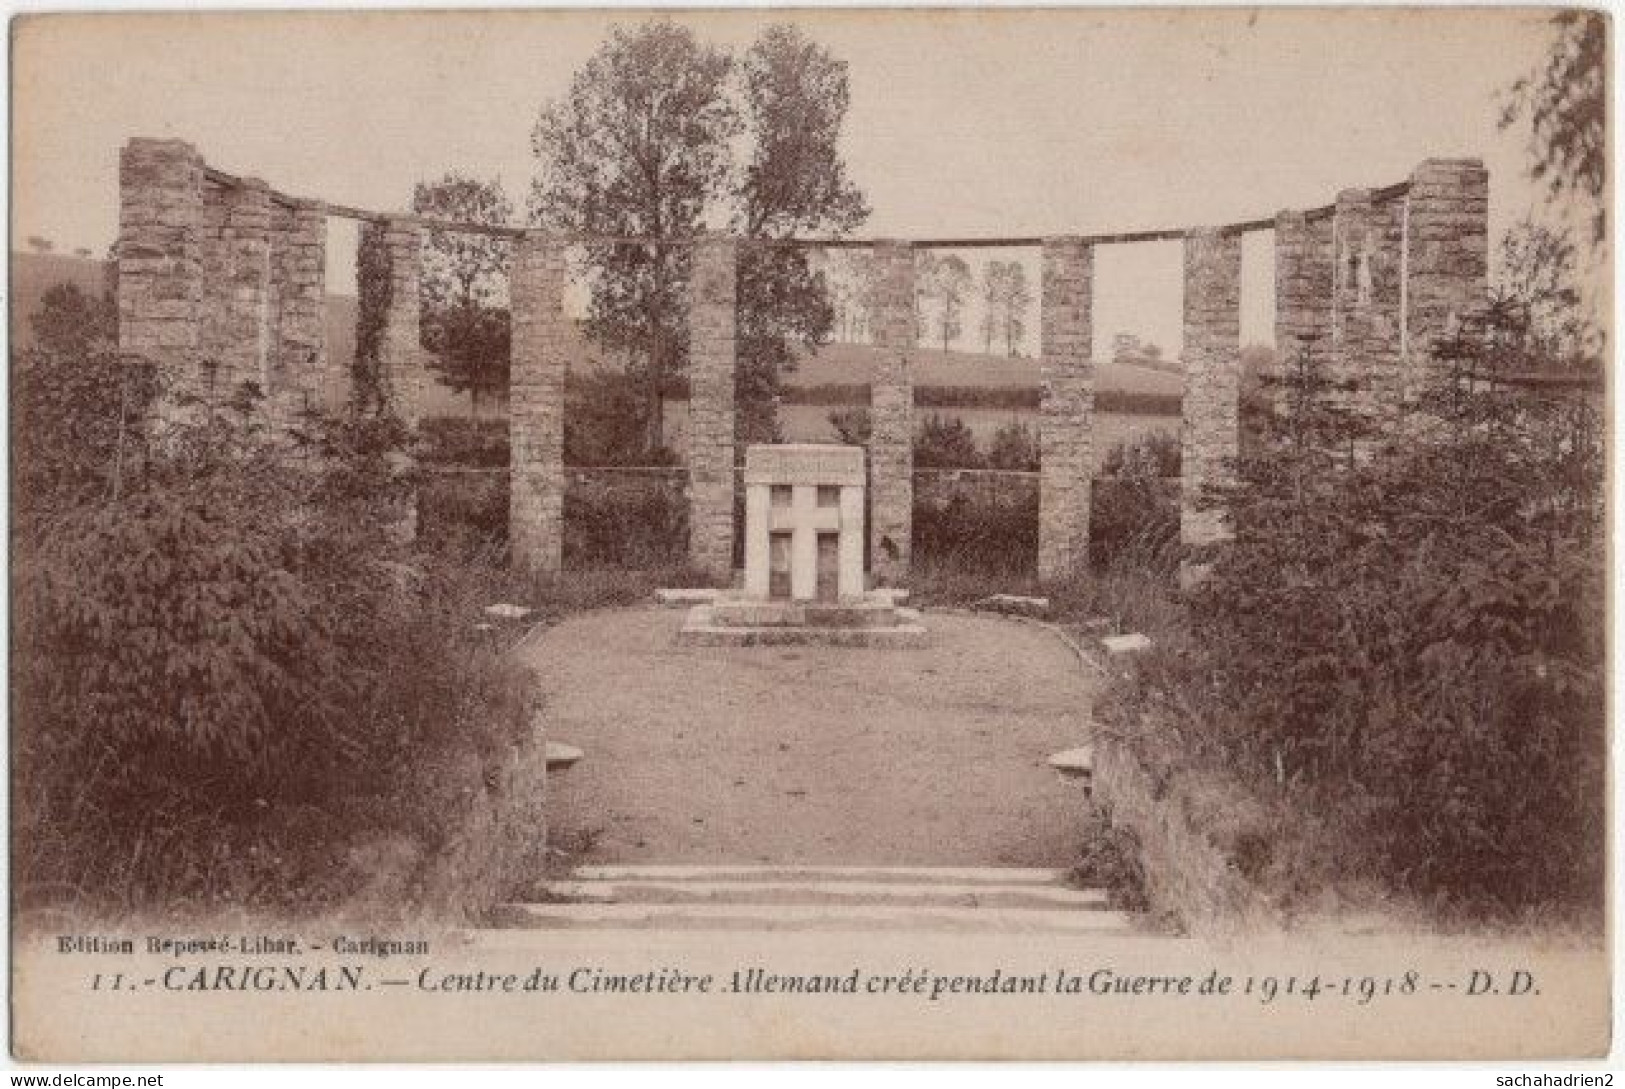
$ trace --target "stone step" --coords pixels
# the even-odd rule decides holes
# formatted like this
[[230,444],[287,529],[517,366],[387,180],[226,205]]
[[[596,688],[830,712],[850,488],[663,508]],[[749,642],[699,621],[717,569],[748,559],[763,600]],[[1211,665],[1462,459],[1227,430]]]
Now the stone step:
[[918,906],[984,908],[1054,908],[1105,909],[1108,903],[1104,892],[1035,884],[956,884],[932,882],[806,881],[675,881],[641,880],[633,881],[554,881],[542,888],[549,903],[716,904],[789,905]]
[[647,881],[834,882],[937,883],[954,885],[1035,886],[1068,887],[1069,872],[1065,869],[1033,867],[934,867],[883,865],[829,865],[702,863],[698,864],[613,864],[583,864],[573,869],[570,876],[576,881]]
[[936,906],[767,904],[549,904],[521,903],[499,906],[491,915],[492,928],[472,933],[474,942],[495,945],[511,944],[514,931],[576,929],[818,931],[863,931],[880,929],[969,932],[1134,934],[1131,916],[1117,911],[1055,908],[943,907]]

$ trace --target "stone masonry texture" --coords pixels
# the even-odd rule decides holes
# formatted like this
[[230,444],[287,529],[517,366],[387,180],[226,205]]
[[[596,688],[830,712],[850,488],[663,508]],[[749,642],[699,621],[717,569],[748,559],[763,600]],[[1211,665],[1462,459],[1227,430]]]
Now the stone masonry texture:
[[691,272],[689,453],[690,559],[693,566],[722,581],[732,576],[733,557],[735,489],[736,248],[732,240],[711,236],[696,244]]
[[510,540],[514,565],[530,570],[548,572],[559,571],[562,561],[562,524],[565,481],[563,466],[563,421],[568,332],[564,301],[567,272],[565,248],[542,234],[531,231],[514,248],[511,278],[512,333],[510,383]]
[[1185,240],[1183,321],[1185,382],[1183,397],[1181,542],[1186,545],[1199,546],[1223,539],[1227,533],[1221,510],[1199,508],[1203,487],[1228,480],[1227,460],[1237,457],[1239,446],[1239,372],[1241,243],[1239,235],[1204,229],[1191,232]]
[[1328,378],[1335,383],[1333,399],[1372,420],[1389,419],[1400,410],[1404,386],[1401,361],[1401,302],[1403,201],[1375,202],[1369,190],[1353,189],[1338,194],[1333,225],[1333,279],[1332,364]]
[[118,245],[119,350],[122,356],[146,358],[156,370],[163,392],[156,411],[159,423],[183,419],[179,399],[186,395],[202,397],[201,361],[204,296],[203,160],[191,145],[178,140],[136,138],[127,142],[120,152],[120,225]]
[[1488,173],[1477,159],[1429,159],[1413,172],[1405,209],[1407,281],[1404,344],[1408,395],[1414,398],[1430,367],[1431,349],[1436,340],[1449,334],[1454,324],[1486,302],[1488,259]]
[[[1332,253],[1332,223],[1329,217],[1310,221],[1302,212],[1282,211],[1276,217],[1275,291],[1276,295],[1275,344],[1277,351],[1277,381],[1297,365],[1299,353],[1307,349],[1314,363],[1324,372],[1330,368],[1331,348],[1333,258]],[[1271,393],[1278,407],[1283,404],[1284,388],[1277,382]]]
[[245,386],[257,387],[262,396],[269,395],[268,352],[268,319],[271,262],[270,258],[271,204],[269,188],[258,179],[246,179],[237,187],[205,187],[205,220],[208,225],[205,240],[205,312],[203,356],[208,400],[219,405],[229,401]]
[[870,507],[870,570],[879,581],[894,585],[907,577],[911,554],[913,487],[913,399],[912,356],[917,344],[914,255],[906,242],[877,242],[874,253],[877,299],[875,342],[880,351],[871,383],[871,436],[868,455]]
[[271,395],[284,416],[311,408],[340,407],[349,395],[330,372],[325,335],[326,284],[325,279],[327,221],[325,213],[314,202],[284,200],[274,209],[272,241],[272,298],[273,334],[270,373]]
[[419,284],[421,255],[425,233],[420,223],[408,217],[388,219],[383,228],[383,244],[388,254],[391,285],[390,300],[380,341],[379,364],[393,411],[406,425],[415,426],[419,420],[424,374],[423,354],[420,345],[420,303]]
[[[333,359],[325,342],[327,205],[277,194],[256,178],[236,181],[209,170],[195,148],[182,140],[134,138],[120,152],[120,231],[116,250],[120,354],[152,362],[163,390],[154,413],[159,424],[189,419],[184,402],[220,402],[247,381],[261,388],[274,430],[308,407],[340,408],[350,397],[349,361]],[[1416,169],[1399,197],[1354,188],[1340,193],[1331,214],[1282,211],[1276,216],[1276,344],[1284,367],[1307,338],[1327,378],[1354,386],[1344,403],[1384,419],[1409,408],[1429,376],[1431,347],[1484,305],[1488,270],[1488,175],[1478,159],[1429,159]],[[1039,572],[1057,578],[1087,562],[1091,461],[1093,248],[1080,238],[1058,237],[1044,241]],[[516,556],[532,567],[557,568],[563,495],[562,440],[565,262],[559,245],[533,234],[515,268],[512,515]],[[1182,542],[1198,546],[1224,537],[1222,514],[1197,508],[1204,486],[1226,479],[1225,461],[1238,453],[1240,235],[1206,228],[1186,235]],[[736,243],[713,235],[695,247],[691,286],[690,557],[720,579],[731,575],[735,502]],[[875,243],[878,282],[869,471],[869,562],[878,579],[898,582],[908,574],[912,520],[913,356],[917,343],[913,251],[906,241]],[[425,373],[420,341],[419,266],[426,228],[415,217],[368,217],[361,230],[362,249],[386,259],[391,291],[379,342],[379,375],[388,406],[409,425],[417,424]]]
[[1041,455],[1038,570],[1040,580],[1058,579],[1086,566],[1088,558],[1092,469],[1091,435],[1093,402],[1092,314],[1093,249],[1077,238],[1045,239],[1042,252],[1041,337],[1043,386],[1039,426]]

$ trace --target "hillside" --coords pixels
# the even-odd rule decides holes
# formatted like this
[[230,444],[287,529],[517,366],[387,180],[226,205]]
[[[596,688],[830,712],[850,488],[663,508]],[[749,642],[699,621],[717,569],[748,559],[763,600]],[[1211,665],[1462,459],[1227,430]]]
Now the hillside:
[[[25,346],[29,343],[28,320],[52,285],[67,280],[92,293],[102,290],[107,262],[53,254],[14,253],[11,262],[11,299],[10,326],[13,345]],[[915,382],[922,386],[998,387],[1036,388],[1040,380],[1038,360],[965,352],[943,352],[939,349],[919,348],[915,355]],[[869,345],[830,344],[805,357],[786,378],[787,385],[801,387],[868,383],[879,352]],[[1178,396],[1182,393],[1182,375],[1161,370],[1106,362],[1096,364],[1096,389]],[[338,360],[353,357],[357,301],[353,295],[329,294],[327,303],[326,324],[330,357]]]
[[[914,378],[917,385],[976,387],[1036,387],[1040,381],[1039,360],[964,352],[943,352],[939,349],[919,348],[914,355]],[[869,382],[879,351],[868,345],[830,344],[804,359],[786,379],[787,385],[860,384]],[[1095,365],[1095,388],[1180,397],[1183,386],[1182,374],[1105,362]]]

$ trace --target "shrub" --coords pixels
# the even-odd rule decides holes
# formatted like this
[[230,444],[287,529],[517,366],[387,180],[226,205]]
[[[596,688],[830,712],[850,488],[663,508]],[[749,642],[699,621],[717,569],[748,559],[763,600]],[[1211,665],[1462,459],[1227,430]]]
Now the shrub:
[[973,432],[960,417],[945,417],[931,412],[922,420],[913,439],[913,459],[915,468],[979,468],[984,463]]
[[1016,576],[1030,574],[1036,567],[1038,524],[1038,492],[1035,481],[1005,478],[956,479],[950,476],[937,474],[917,478],[913,514],[912,554],[922,564]]
[[854,407],[830,412],[826,418],[836,431],[840,442],[849,445],[867,446],[872,433],[872,421],[868,408]]
[[1276,421],[1256,454],[1240,459],[1237,484],[1223,493],[1236,537],[1216,552],[1210,577],[1190,599],[1193,650],[1166,683],[1197,694],[1215,741],[1245,776],[1317,810],[1335,807],[1345,831],[1335,849],[1341,866],[1383,875],[1391,886],[1489,911],[1557,901],[1600,904],[1603,833],[1604,707],[1602,469],[1599,416],[1586,397],[1551,397],[1497,379],[1519,354],[1492,314],[1488,326],[1440,350],[1440,382],[1425,401],[1426,414],[1402,435],[1354,439],[1370,427],[1324,395],[1305,352],[1293,382],[1293,411]]
[[95,300],[72,284],[57,284],[46,292],[40,310],[30,318],[36,344],[12,356],[11,393],[13,511],[22,517],[106,497],[118,491],[124,478],[138,474],[146,452],[146,421],[157,389],[152,367],[140,358],[121,358],[114,349],[116,326],[111,297]]
[[1158,570],[1170,570],[1179,539],[1180,499],[1179,493],[1180,449],[1178,437],[1158,430],[1116,444],[1102,461],[1102,476],[1095,480],[1091,502],[1090,555],[1092,567],[1099,569],[1112,564],[1137,566]]
[[992,438],[986,459],[988,468],[1006,470],[1036,472],[1040,470],[1040,445],[1036,428],[1017,420],[1009,420],[999,426]]
[[421,456],[426,464],[464,467],[505,468],[509,465],[509,424],[507,418],[431,417],[420,421]]
[[[401,473],[401,428],[391,420],[305,421],[293,447],[266,444],[252,423],[255,394],[246,389],[227,407],[199,408],[197,424],[177,429],[119,489],[88,502],[44,504],[14,538],[14,875],[22,901],[75,899],[81,907],[130,908],[234,902],[303,912],[340,900],[368,878],[345,861],[352,837],[373,831],[428,845],[450,834],[468,781],[445,771],[519,740],[504,666],[468,632],[469,600],[462,576],[405,551],[397,531],[411,481]],[[107,411],[106,399],[92,394],[80,403],[87,414]]]
[[643,386],[622,373],[605,371],[571,375],[567,387],[564,426],[564,462],[574,466],[660,466],[680,464],[670,448],[650,446],[654,408]]
[[686,557],[688,507],[681,474],[653,475],[572,471],[564,499],[563,552],[565,564],[572,566],[613,565],[638,569],[666,567]]

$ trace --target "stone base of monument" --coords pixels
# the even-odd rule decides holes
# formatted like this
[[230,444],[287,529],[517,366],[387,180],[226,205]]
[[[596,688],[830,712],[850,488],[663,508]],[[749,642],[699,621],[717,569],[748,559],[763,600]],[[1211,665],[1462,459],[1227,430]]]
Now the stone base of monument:
[[723,593],[711,604],[692,607],[679,634],[679,643],[700,646],[746,646],[813,645],[864,647],[911,647],[923,645],[926,633],[918,611],[898,606],[892,593],[871,590],[861,598],[825,602],[751,598],[737,593]]

